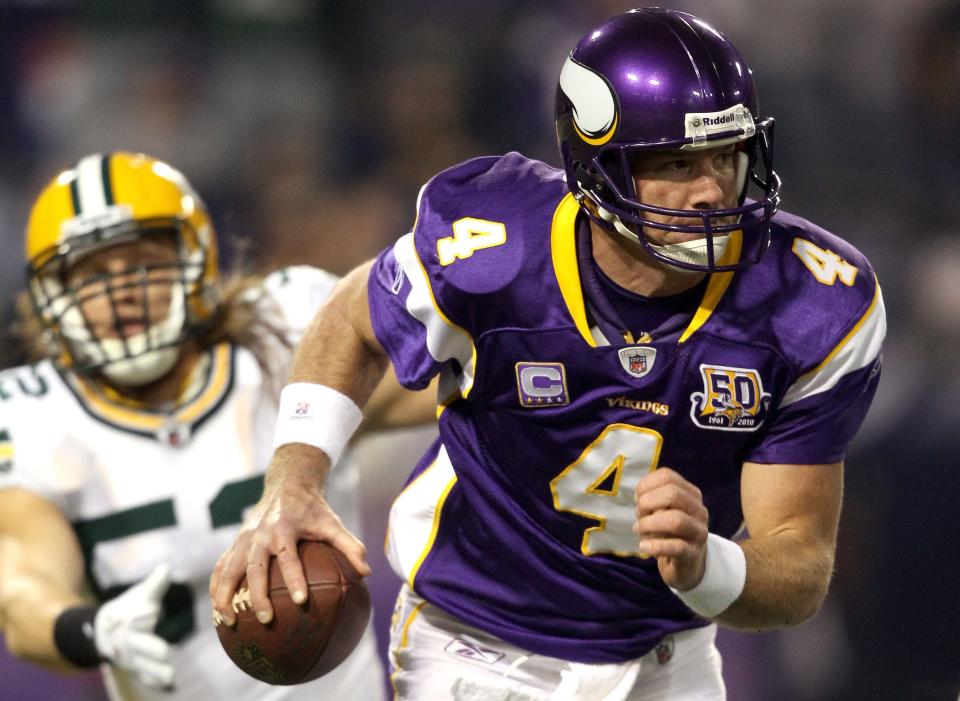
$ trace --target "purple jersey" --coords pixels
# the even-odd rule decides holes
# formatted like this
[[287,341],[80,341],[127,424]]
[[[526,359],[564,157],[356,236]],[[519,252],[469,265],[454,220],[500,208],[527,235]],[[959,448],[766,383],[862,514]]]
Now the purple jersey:
[[[739,486],[742,462],[816,464],[840,461],[870,402],[879,372],[879,351],[885,328],[880,290],[867,260],[849,244],[797,217],[781,213],[774,221],[773,244],[761,262],[740,272],[712,274],[690,322],[643,343],[609,342],[594,324],[578,272],[576,235],[579,207],[567,191],[562,172],[516,154],[472,160],[435,176],[421,192],[415,229],[378,257],[369,281],[370,309],[375,331],[404,385],[420,388],[441,372],[440,439],[417,467],[392,510],[387,546],[393,568],[424,598],[477,627],[534,652],[582,662],[609,663],[641,657],[672,631],[704,625],[662,582],[654,560],[640,557],[633,527],[637,481],[661,464],[675,469],[702,490],[712,532],[729,538],[742,526]],[[733,233],[723,258],[736,261],[742,241]]]

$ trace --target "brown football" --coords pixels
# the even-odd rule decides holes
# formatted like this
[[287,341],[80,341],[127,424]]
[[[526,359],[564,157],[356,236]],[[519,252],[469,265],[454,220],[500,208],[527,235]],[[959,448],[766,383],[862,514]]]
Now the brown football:
[[275,556],[269,564],[269,594],[274,610],[274,619],[267,625],[260,624],[251,605],[244,577],[233,600],[238,622],[232,627],[219,623],[216,628],[222,646],[233,662],[248,675],[267,683],[277,685],[299,684],[322,676],[335,668],[353,651],[364,633],[371,614],[370,594],[362,578],[343,554],[327,543],[302,540],[297,547],[310,592],[303,606],[294,603],[284,583]]

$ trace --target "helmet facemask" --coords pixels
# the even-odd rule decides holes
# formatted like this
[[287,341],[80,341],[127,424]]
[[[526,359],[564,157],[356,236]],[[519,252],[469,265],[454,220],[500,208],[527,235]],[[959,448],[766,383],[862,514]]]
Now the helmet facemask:
[[[157,380],[171,370],[179,356],[179,346],[200,331],[201,327],[190,311],[200,307],[199,297],[207,293],[202,282],[206,262],[203,248],[189,245],[197,237],[187,222],[172,219],[134,222],[73,237],[44,256],[38,256],[30,266],[30,290],[36,312],[61,353],[64,363],[76,371],[85,373],[98,372],[117,385],[141,386]],[[177,254],[168,261],[148,260],[124,270],[104,270],[76,280],[71,273],[79,262],[93,255],[111,257],[108,248],[129,242],[169,237]]]
[[[588,163],[568,159],[568,181],[576,184],[576,195],[592,218],[605,228],[614,230],[640,246],[654,259],[674,269],[696,272],[715,272],[738,269],[757,262],[768,247],[770,239],[770,220],[779,207],[780,181],[772,167],[773,119],[758,122],[754,131],[752,121],[747,134],[724,135],[696,144],[611,144],[601,147]],[[736,206],[725,209],[686,210],[663,208],[639,200],[634,179],[634,164],[638,158],[656,151],[670,150],[693,152],[714,148],[736,142],[738,200]],[[723,257],[732,232],[742,232],[746,246],[737,260],[725,261]],[[695,234],[700,238],[678,243],[658,244],[648,235],[650,230],[667,233]],[[763,191],[755,201],[746,198],[752,182]],[[682,223],[668,223],[656,220],[654,216],[666,217]]]

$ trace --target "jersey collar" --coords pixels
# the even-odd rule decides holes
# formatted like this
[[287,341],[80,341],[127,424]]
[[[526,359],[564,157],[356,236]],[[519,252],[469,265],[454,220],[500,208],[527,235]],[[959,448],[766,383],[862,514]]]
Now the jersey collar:
[[[600,329],[590,327],[578,263],[576,237],[577,217],[581,209],[573,195],[568,193],[560,202],[554,213],[551,231],[551,250],[554,272],[565,305],[580,335],[589,346],[620,345],[619,341],[611,343]],[[690,322],[679,338],[678,343],[684,343],[707,322],[732,281],[734,271],[711,273],[699,305]],[[742,246],[742,231],[731,232],[729,243],[719,263],[724,265],[738,262]]]
[[229,393],[233,385],[234,375],[234,347],[225,341],[213,347],[209,352],[209,362],[201,389],[185,404],[169,412],[154,410],[122,401],[118,398],[107,395],[88,378],[69,371],[61,371],[64,380],[83,408],[90,416],[115,428],[148,437],[166,440],[176,444],[188,437],[216,410]]

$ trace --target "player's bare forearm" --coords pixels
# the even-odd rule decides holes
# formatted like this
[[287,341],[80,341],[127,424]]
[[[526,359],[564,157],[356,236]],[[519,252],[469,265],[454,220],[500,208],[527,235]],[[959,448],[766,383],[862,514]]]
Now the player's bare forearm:
[[745,518],[750,537],[741,543],[747,562],[747,577],[742,595],[716,620],[729,627],[758,630],[798,624],[815,615],[826,595],[833,571],[837,531],[843,492],[843,464],[821,465],[762,465],[746,463],[743,469],[741,493]]
[[725,611],[716,618],[717,622],[727,627],[746,630],[764,630],[799,624],[813,616],[819,609],[826,595],[833,570],[834,552],[831,544],[813,542],[798,533],[783,532],[772,536],[748,539],[741,542],[747,562],[747,579],[741,596]]
[[[740,595],[713,619],[728,627],[757,630],[797,624],[815,614],[824,599],[832,572],[842,491],[842,463],[830,465],[775,465],[744,463],[741,479],[741,494],[744,517],[750,538],[740,543],[746,562],[746,579]],[[637,491],[637,521],[634,528],[641,552],[657,558],[658,569],[665,583],[679,592],[693,591],[703,580],[707,565],[709,516],[699,489],[676,471],[662,466],[640,481]]]
[[326,385],[348,396],[361,408],[366,404],[386,371],[388,360],[373,331],[367,295],[367,282],[372,265],[371,261],[356,268],[341,281],[311,323],[297,349],[290,378],[290,382],[308,382]]
[[[210,592],[215,608],[226,623],[232,625],[235,619],[230,603],[240,580],[245,574],[253,607],[262,623],[270,621],[274,612],[267,593],[267,574],[270,557],[275,556],[285,582],[296,603],[306,600],[306,583],[297,551],[298,540],[315,540],[329,542],[346,556],[362,575],[369,574],[365,547],[343,524],[326,501],[323,490],[326,475],[331,466],[328,454],[315,446],[289,441],[276,450],[265,475],[264,491],[233,544],[220,558],[211,577]],[[334,389],[362,408],[369,399],[387,367],[387,359],[373,332],[367,297],[367,282],[372,262],[360,266],[341,280],[327,301],[318,312],[298,346],[289,380],[293,383],[315,383]]]
[[265,493],[282,484],[296,484],[297,488],[309,491],[320,491],[331,466],[328,456],[320,449],[302,443],[293,443],[279,447],[275,452],[265,476]]
[[82,592],[84,571],[81,551],[69,523],[54,505],[39,496],[16,488],[0,490],[0,619],[6,644],[11,653],[19,658],[57,670],[73,669],[62,657],[54,644],[53,632],[56,619],[67,608],[87,603]]
[[828,465],[764,465],[745,462],[741,479],[741,497],[749,538],[740,543],[747,561],[747,579],[741,596],[717,618],[718,622],[729,627],[755,630],[792,625],[803,622],[815,614],[826,596],[832,574],[843,493],[843,463]]
[[[289,381],[321,384],[343,393],[361,408],[367,403],[388,367],[387,357],[375,337],[370,319],[367,295],[367,281],[372,261],[356,268],[339,282],[329,298],[313,319],[296,350]],[[278,485],[289,481],[310,489],[320,488],[330,467],[329,459],[320,449],[297,443],[281,446],[275,453],[265,477],[265,492]]]

